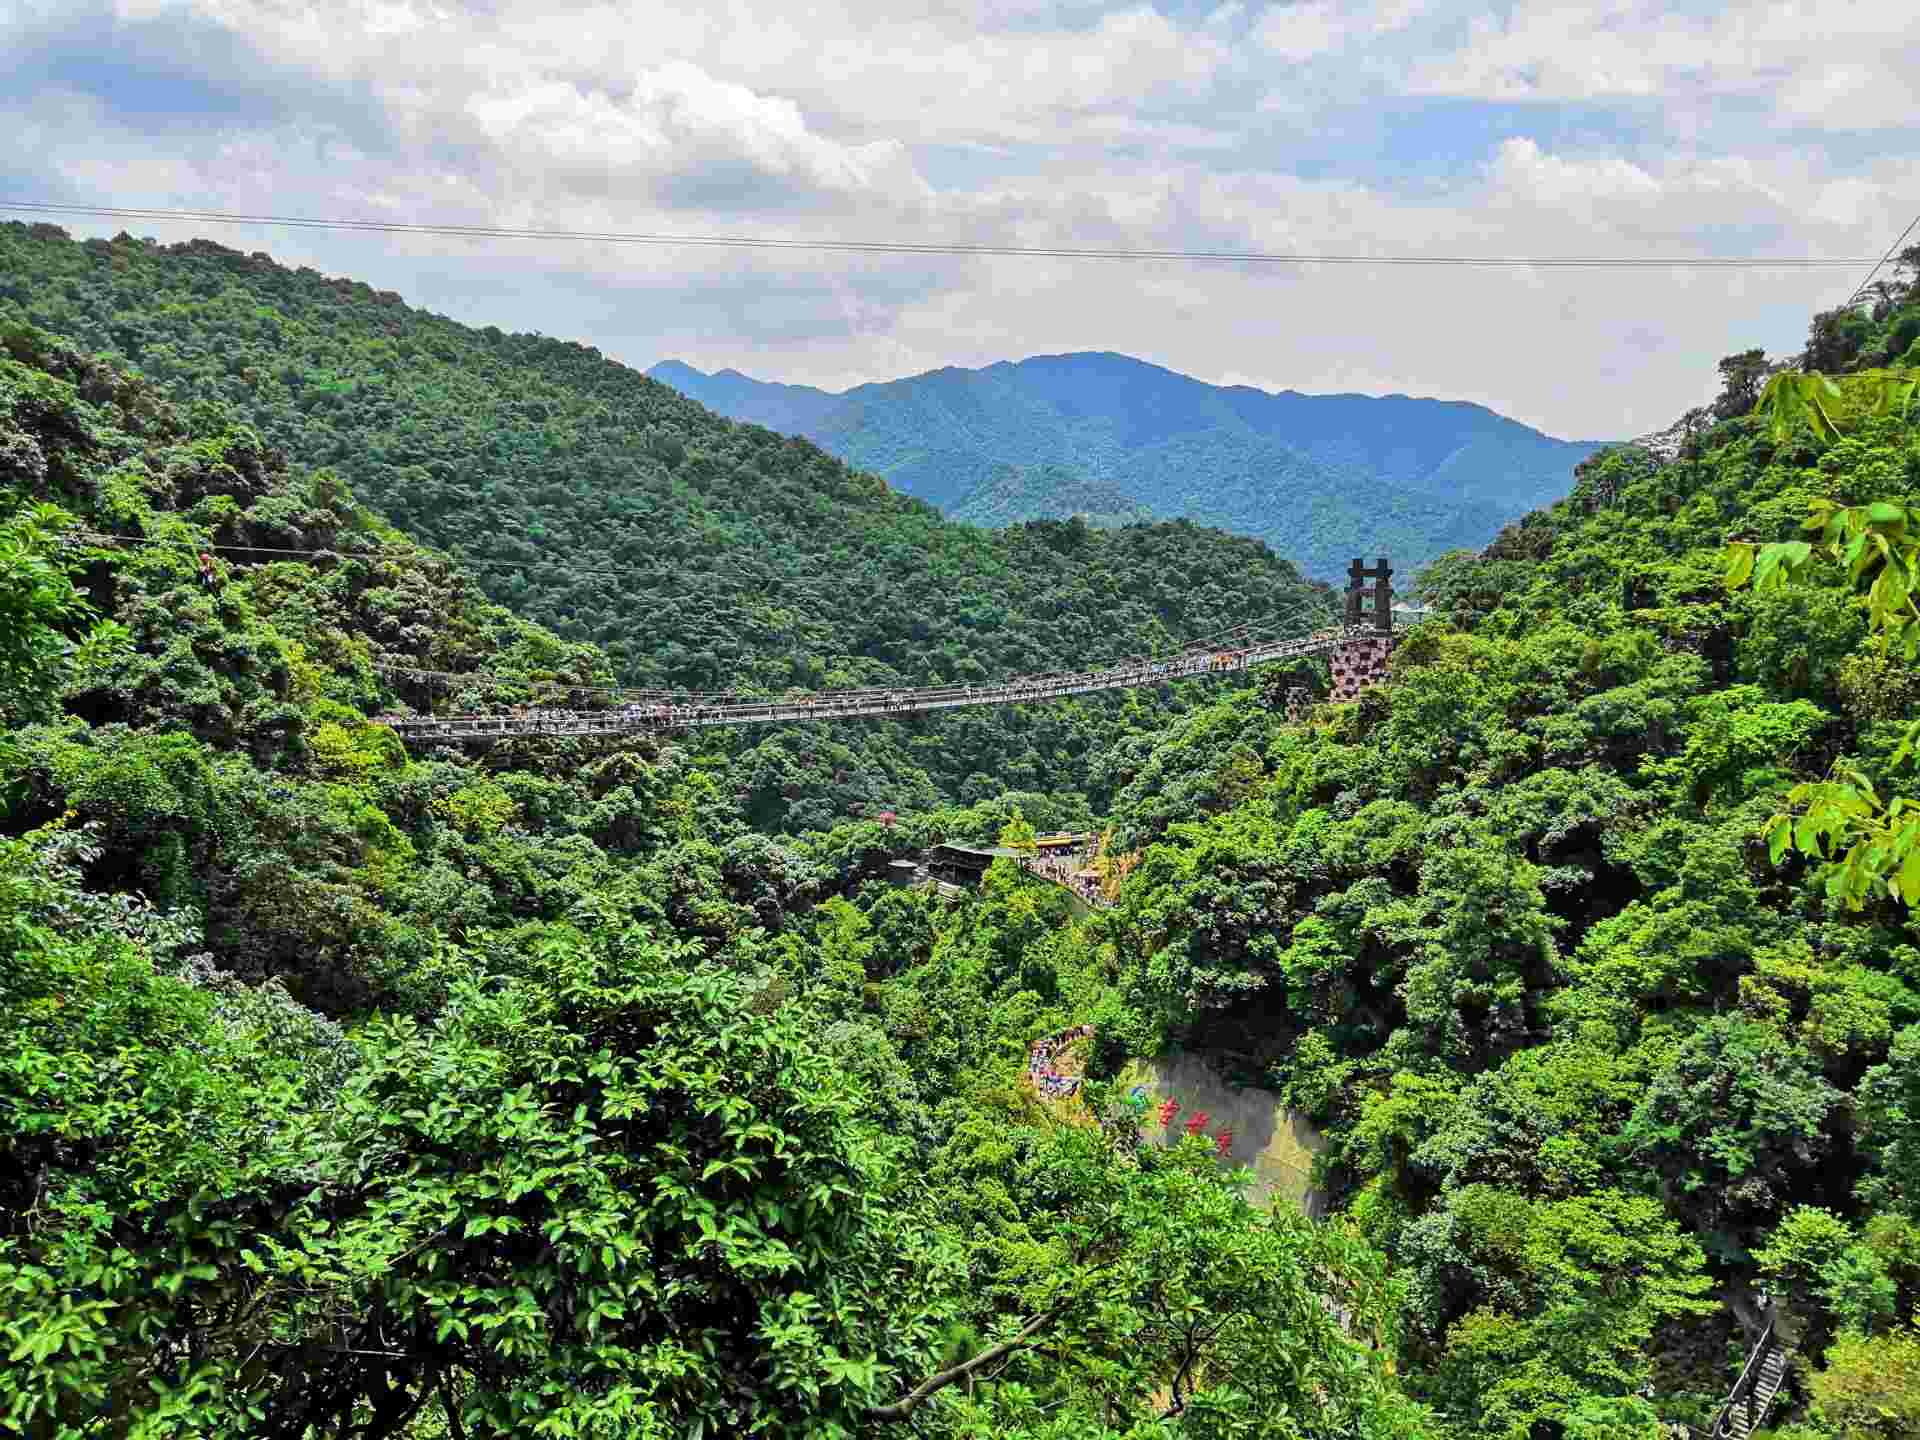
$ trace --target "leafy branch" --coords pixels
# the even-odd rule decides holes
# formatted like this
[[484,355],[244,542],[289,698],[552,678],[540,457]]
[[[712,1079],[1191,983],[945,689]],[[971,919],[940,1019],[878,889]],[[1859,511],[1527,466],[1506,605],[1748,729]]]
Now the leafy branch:
[[[1779,593],[1810,579],[1817,563],[1843,566],[1855,589],[1865,586],[1870,634],[1879,640],[1883,656],[1896,647],[1910,664],[1920,652],[1920,612],[1913,595],[1920,586],[1920,542],[1914,534],[1920,511],[1886,499],[1852,507],[1819,497],[1809,502],[1810,513],[1802,528],[1818,538],[1757,544],[1742,539],[1729,543],[1725,585],[1736,592],[1750,583],[1757,594]],[[1856,911],[1881,891],[1910,906],[1920,899],[1920,803],[1898,796],[1883,804],[1871,780],[1855,765],[1839,761],[1823,780],[1796,785],[1787,795],[1787,809],[1771,816],[1762,830],[1776,866],[1790,849],[1806,857],[1838,862],[1827,876],[1828,893]],[[1918,722],[1912,724],[1889,762],[1895,768],[1909,760],[1920,734]],[[1798,381],[1827,380],[1824,376],[1797,376]],[[1913,385],[1908,384],[1905,404],[1911,404]],[[1815,389],[1802,383],[1794,393]]]
[[1840,377],[1791,370],[1774,375],[1760,396],[1755,409],[1766,421],[1772,438],[1783,441],[1802,424],[1823,440],[1834,441],[1842,435],[1842,422],[1861,416],[1909,418],[1920,408],[1920,374],[1911,371],[1875,369]]
[[1761,545],[1742,539],[1728,543],[1725,582],[1728,590],[1739,590],[1750,582],[1757,594],[1779,593],[1810,578],[1816,561],[1842,565],[1855,587],[1869,581],[1867,597],[1870,631],[1888,645],[1897,644],[1910,662],[1920,651],[1920,610],[1913,597],[1920,584],[1920,542],[1913,533],[1920,528],[1920,511],[1886,500],[1846,507],[1826,498],[1811,499],[1803,530],[1817,533],[1817,540],[1780,541]]
[[1067,1307],[1063,1305],[1035,1316],[1015,1335],[991,1346],[971,1358],[929,1377],[895,1403],[866,1408],[864,1418],[878,1423],[909,1420],[915,1410],[935,1393],[956,1383],[1015,1351],[1036,1344],[1035,1336],[1063,1314]]

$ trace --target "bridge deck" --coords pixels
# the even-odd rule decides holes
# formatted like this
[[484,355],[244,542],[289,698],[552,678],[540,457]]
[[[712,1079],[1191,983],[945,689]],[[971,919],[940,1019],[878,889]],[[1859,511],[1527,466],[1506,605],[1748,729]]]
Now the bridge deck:
[[1350,642],[1383,633],[1370,624],[1325,630],[1306,637],[1252,644],[1240,650],[1189,652],[1157,660],[1138,660],[1110,669],[1024,678],[987,686],[954,686],[886,691],[828,691],[800,697],[720,703],[647,703],[593,711],[546,709],[391,719],[384,722],[405,739],[445,744],[518,737],[617,737],[704,728],[921,713],[961,707],[1036,702],[1095,692],[1160,684],[1175,680],[1244,671],[1259,665],[1331,652]]

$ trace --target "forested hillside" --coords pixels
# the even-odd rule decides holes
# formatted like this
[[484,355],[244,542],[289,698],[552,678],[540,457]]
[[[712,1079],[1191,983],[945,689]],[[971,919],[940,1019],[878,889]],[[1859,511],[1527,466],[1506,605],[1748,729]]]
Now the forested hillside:
[[[1791,1356],[1772,1422],[1782,1440],[1902,1440],[1920,1428],[1920,850],[1908,740],[1919,712],[1920,248],[1864,306],[1815,319],[1802,374],[1741,354],[1671,461],[1632,447],[1592,457],[1568,497],[1421,577],[1437,616],[1401,636],[1386,684],[1290,724],[1269,682],[1063,756],[1101,796],[1118,902],[1077,919],[1064,891],[1001,863],[960,896],[880,884],[886,862],[940,839],[1019,841],[1092,808],[1087,797],[987,796],[777,839],[732,756],[665,739],[609,749],[520,740],[479,755],[409,754],[374,717],[388,707],[536,704],[615,673],[611,656],[494,605],[456,563],[390,524],[340,478],[216,411],[176,412],[158,384],[27,326],[0,328],[0,1337],[0,1418],[27,1436],[403,1437],[925,1434],[933,1440],[1158,1440],[1182,1434],[1309,1440],[1660,1440],[1705,1430],[1771,1312]],[[1325,1133],[1326,1222],[1251,1207],[1201,1115],[1145,1114],[1113,1078],[1171,1050],[1280,1093]],[[1083,1026],[1084,1089],[1053,1099],[1029,1083],[1032,1046]],[[461,677],[436,689],[385,678],[431,645]],[[796,769],[766,782],[793,807],[819,782]],[[1107,543],[1084,526],[1032,527],[1071,548]]]
[[[568,640],[599,644],[620,681],[706,690],[922,684],[1058,669],[1165,648],[1252,618],[1304,633],[1331,614],[1328,598],[1260,544],[1177,524],[1101,531],[1055,522],[990,533],[956,524],[802,441],[719,419],[672,391],[575,343],[466,327],[407,307],[397,296],[202,242],[166,248],[130,239],[79,244],[51,226],[0,225],[0,320],[27,321],[130,364],[206,428],[242,421],[308,469],[327,467],[405,533],[468,560],[485,593]],[[1159,725],[1174,698],[1139,695],[1022,712],[977,712],[900,724],[723,739],[757,825],[780,831],[828,825],[853,813],[977,800],[1006,788],[1086,793],[1091,752],[1121,730]],[[455,639],[421,626],[408,649],[428,669],[450,669]]]
[[[1000,878],[966,904],[859,882],[859,834],[800,849],[748,832],[712,773],[676,745],[591,753],[562,742],[513,744],[486,757],[411,757],[371,715],[395,700],[377,667],[435,632],[457,664],[487,668],[448,699],[465,705],[541,697],[606,673],[610,662],[485,602],[470,579],[366,511],[328,471],[296,472],[251,429],[194,430],[147,383],[31,330],[0,330],[0,1349],[0,1424],[31,1437],[726,1435],[1151,1436],[1169,1406],[1230,1423],[1416,1440],[1424,1422],[1389,1375],[1394,1298],[1376,1255],[1347,1232],[1256,1212],[1219,1176],[1208,1143],[1133,1157],[1020,1087],[1029,1043],[1088,1008],[1102,964],[1057,893]],[[887,843],[993,838],[1008,810],[916,816]],[[250,555],[201,577],[195,554],[215,537],[330,551],[319,564]],[[1195,1356],[1235,1386],[1196,1394]],[[104,526],[140,545],[86,539]]]
[[1597,447],[1556,440],[1478,406],[1401,396],[1317,395],[1215,386],[1118,354],[1069,354],[996,364],[979,370],[946,369],[840,393],[762,382],[729,370],[710,376],[677,361],[659,363],[648,373],[725,415],[797,433],[957,517],[996,524],[1116,509],[1081,492],[1091,483],[1119,493],[1157,517],[1190,519],[1263,539],[1317,577],[1337,578],[1355,553],[1386,553],[1410,571],[1448,548],[1483,545],[1507,521],[1566,492],[1574,465]]
[[[1808,353],[1840,378],[1768,373],[1758,351],[1724,362],[1727,390],[1670,463],[1627,448],[1588,461],[1571,496],[1429,575],[1424,590],[1444,615],[1402,638],[1389,685],[1298,728],[1246,698],[1189,717],[1159,743],[1140,742],[1114,816],[1125,846],[1147,847],[1103,933],[1119,980],[1099,1019],[1115,1056],[1183,1046],[1283,1091],[1329,1133],[1337,1206],[1390,1255],[1408,1287],[1406,1377],[1465,1436],[1660,1436],[1655,1420],[1705,1427],[1760,1333],[1766,1291],[1795,1347],[1773,1421],[1796,1440],[1890,1440],[1920,1432],[1920,958],[1912,810],[1881,815],[1889,796],[1920,793],[1901,745],[1917,715],[1911,529],[1920,478],[1920,246],[1867,305],[1817,318]],[[1828,504],[1864,507],[1834,522],[1844,557],[1824,561],[1801,523]],[[1794,568],[1798,584],[1727,584]],[[1896,645],[1870,633],[1868,590]],[[1795,801],[1790,788],[1832,774],[1836,782]],[[1800,817],[1769,849],[1770,816]],[[1847,552],[1847,524],[1872,525]]]
[[1153,514],[1112,483],[1089,479],[1061,466],[1020,467],[1008,465],[986,478],[949,512],[956,518],[982,526],[1007,526],[1037,519],[1080,519],[1090,525],[1109,527],[1124,524],[1152,523]]

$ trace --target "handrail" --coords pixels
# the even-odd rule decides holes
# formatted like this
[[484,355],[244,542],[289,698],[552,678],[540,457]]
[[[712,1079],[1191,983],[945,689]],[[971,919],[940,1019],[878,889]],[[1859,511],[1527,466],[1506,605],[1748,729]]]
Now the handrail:
[[[1111,908],[1113,902],[1097,890],[1093,895],[1089,895],[1042,867],[1037,856],[1022,856],[1017,863],[1024,874],[1037,878],[1060,889],[1092,910]],[[1082,859],[1088,858],[1083,852]]]
[[1775,1328],[1775,1319],[1770,1317],[1759,1341],[1750,1354],[1743,1370],[1715,1418],[1709,1434],[1716,1440],[1732,1434],[1728,1426],[1733,1408],[1740,1400],[1743,1389],[1747,1387],[1749,1377],[1772,1341]]
[[1360,639],[1379,637],[1383,632],[1372,626],[1342,626],[1303,637],[1215,651],[1189,651],[1159,660],[1134,661],[1109,669],[1024,678],[994,686],[942,686],[917,689],[830,691],[799,697],[698,705],[636,704],[598,712],[535,709],[515,715],[484,711],[444,717],[388,716],[380,720],[401,737],[433,741],[477,740],[521,736],[619,736],[714,727],[920,713],[943,709],[1037,701],[1105,690],[1157,685],[1174,680],[1245,671],[1255,666],[1330,652]]

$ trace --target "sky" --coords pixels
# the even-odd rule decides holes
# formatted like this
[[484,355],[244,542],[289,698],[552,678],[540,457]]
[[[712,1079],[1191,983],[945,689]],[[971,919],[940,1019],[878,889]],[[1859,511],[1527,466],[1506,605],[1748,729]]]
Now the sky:
[[[1909,1],[1691,4],[1686,0],[1585,4],[1095,3],[1072,0],[630,3],[523,0],[0,0],[0,200],[207,209],[320,217],[694,235],[1384,255],[1879,257],[1920,209],[1920,34]],[[1866,271],[1458,270],[841,254],[368,235],[220,224],[62,218],[70,233],[208,239],[363,281],[458,320],[581,340],[641,368],[663,359],[828,387],[1072,350],[1118,350],[1216,383],[1473,400],[1564,438],[1617,439],[1659,428],[1714,393],[1717,358],[1758,344],[1779,355],[1800,349],[1810,314],[1843,301]]]

